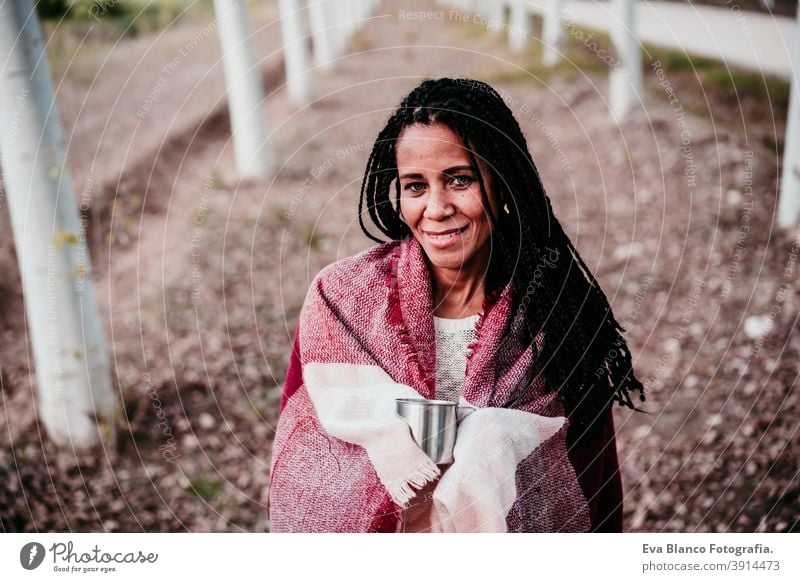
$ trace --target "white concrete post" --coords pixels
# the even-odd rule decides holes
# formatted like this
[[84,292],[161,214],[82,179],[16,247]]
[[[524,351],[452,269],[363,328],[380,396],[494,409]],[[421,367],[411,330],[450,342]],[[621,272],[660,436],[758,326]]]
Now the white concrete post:
[[509,42],[509,46],[512,50],[520,52],[527,48],[532,38],[533,32],[531,22],[531,15],[526,0],[512,0],[511,7],[511,17],[508,29]]
[[[0,4],[0,148],[16,252],[20,270],[29,336],[33,351],[38,389],[37,412],[50,438],[59,445],[81,448],[100,443],[104,434],[113,434],[113,416],[116,400],[111,381],[108,348],[94,299],[85,221],[81,221],[65,161],[64,140],[39,24],[32,0],[7,0]],[[92,204],[88,196],[80,206]]]
[[481,15],[492,21],[492,25],[498,27],[499,30],[504,21],[504,6],[508,0],[480,0],[475,10]]
[[227,97],[237,168],[241,175],[251,177],[263,177],[270,173],[272,165],[272,156],[267,136],[261,70],[257,62],[251,39],[250,26],[244,0],[214,0],[215,11],[219,26],[219,32],[227,90]]
[[311,57],[307,40],[305,22],[306,12],[300,0],[280,0],[279,6],[281,23],[283,56],[286,74],[287,91],[291,102],[298,106],[310,103],[313,99],[313,75],[311,69]]
[[334,36],[336,32],[333,28],[333,23],[328,5],[328,0],[308,0],[309,17],[314,49],[314,60],[317,66],[322,70],[328,72],[332,71],[334,68],[335,57],[334,52]]
[[494,0],[493,7],[494,19],[503,24],[507,24],[505,13],[507,7],[509,7],[511,0]]
[[345,18],[346,25],[345,26],[345,47],[359,26],[359,10],[358,3],[362,0],[347,0],[347,8]]
[[328,0],[325,7],[331,12],[334,29],[334,53],[337,58],[342,56],[346,52],[346,48],[350,37],[352,24],[352,0]]
[[355,0],[354,7],[353,15],[355,22],[354,28],[356,30],[360,29],[363,24],[363,21],[366,17],[365,9],[368,5],[368,0]]
[[561,18],[563,4],[563,0],[549,0],[549,10],[544,12],[543,17],[543,42],[544,46],[543,55],[543,65],[551,67],[557,64],[561,60],[564,46],[564,29]]
[[348,28],[350,25],[353,0],[328,0],[327,7],[332,12],[335,23],[336,36],[335,37],[337,49],[336,56],[341,56],[344,52],[345,47],[349,36]]
[[792,72],[790,91],[790,99],[785,137],[780,194],[778,208],[778,226],[782,228],[796,227],[800,221],[800,54],[800,11],[796,18],[796,26],[798,33],[791,48]]
[[616,119],[622,118],[635,107],[639,104],[642,87],[642,67],[641,48],[635,30],[635,0],[611,0],[613,17],[611,24],[611,36],[613,45],[619,61],[619,66],[613,66],[610,71],[609,90],[612,116]]
[[353,13],[354,25],[354,31],[357,32],[363,28],[369,15],[369,4],[368,0],[355,0],[355,4]]

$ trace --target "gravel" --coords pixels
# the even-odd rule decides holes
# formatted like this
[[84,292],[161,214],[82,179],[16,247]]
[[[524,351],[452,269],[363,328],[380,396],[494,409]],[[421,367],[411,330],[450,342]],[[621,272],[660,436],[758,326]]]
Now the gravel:
[[[114,51],[115,66],[97,78],[95,104],[78,115],[84,94],[65,91],[58,99],[75,148],[90,158],[73,157],[74,184],[88,183],[93,159],[101,160],[92,191],[94,280],[114,356],[114,381],[124,406],[115,433],[98,451],[58,451],[37,421],[33,407],[35,386],[26,342],[20,285],[9,230],[0,227],[0,359],[2,365],[0,459],[0,531],[264,531],[271,442],[295,324],[309,281],[323,265],[372,245],[359,231],[356,213],[360,181],[372,141],[401,96],[427,76],[472,76],[489,80],[504,96],[522,125],[556,213],[597,276],[627,334],[638,376],[649,389],[644,412],[615,410],[625,495],[625,524],[628,531],[797,531],[800,501],[797,373],[800,337],[796,332],[800,289],[797,275],[798,231],[778,232],[773,224],[780,159],[765,139],[748,139],[748,132],[779,132],[745,103],[746,117],[729,100],[710,106],[692,76],[667,72],[685,109],[684,126],[649,70],[643,108],[618,125],[606,114],[607,76],[561,73],[538,83],[514,76],[517,60],[495,34],[445,21],[414,22],[397,19],[398,9],[413,3],[386,2],[378,17],[356,35],[336,71],[317,75],[318,101],[301,111],[287,103],[279,61],[273,55],[262,63],[277,171],[269,180],[237,179],[224,106],[216,98],[198,91],[198,71],[208,70],[218,48],[214,36],[205,37],[169,79],[170,96],[145,127],[130,122],[144,81],[122,88],[111,80],[139,75],[170,61],[174,52],[151,51],[151,65],[136,65],[143,46],[157,46],[154,38],[122,42]],[[259,54],[268,54],[277,34],[268,10],[258,17]],[[179,47],[203,28],[203,23],[171,29],[157,42]],[[107,120],[120,123],[117,137],[98,149],[98,127]],[[124,155],[132,135],[138,143],[134,162]],[[117,95],[133,99],[110,116]],[[680,150],[683,130],[689,131],[689,150]],[[177,115],[180,124],[160,123]]]

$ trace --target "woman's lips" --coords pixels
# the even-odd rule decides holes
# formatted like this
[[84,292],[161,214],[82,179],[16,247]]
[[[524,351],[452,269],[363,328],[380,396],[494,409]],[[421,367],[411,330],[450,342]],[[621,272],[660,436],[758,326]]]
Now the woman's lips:
[[437,232],[423,230],[423,234],[432,246],[439,249],[443,249],[457,244],[468,227],[468,225],[458,229],[450,229],[443,231],[435,231]]

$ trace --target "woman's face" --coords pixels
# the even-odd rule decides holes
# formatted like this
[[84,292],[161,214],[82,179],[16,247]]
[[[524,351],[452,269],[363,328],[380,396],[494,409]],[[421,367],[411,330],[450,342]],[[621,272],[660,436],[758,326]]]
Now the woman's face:
[[[400,210],[403,218],[435,269],[461,271],[481,276],[488,264],[491,221],[483,206],[480,185],[471,164],[469,155],[458,135],[445,125],[437,124],[429,126],[416,124],[406,128],[400,135],[396,148],[396,159],[400,184]],[[497,216],[498,208],[489,167],[480,159],[476,158],[483,178],[492,212]]]

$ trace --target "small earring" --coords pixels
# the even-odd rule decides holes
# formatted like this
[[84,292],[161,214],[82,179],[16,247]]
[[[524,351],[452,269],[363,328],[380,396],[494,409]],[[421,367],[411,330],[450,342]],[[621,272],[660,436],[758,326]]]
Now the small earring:
[[510,214],[510,211],[508,207],[507,203],[504,203],[504,207],[503,208],[506,214]]

